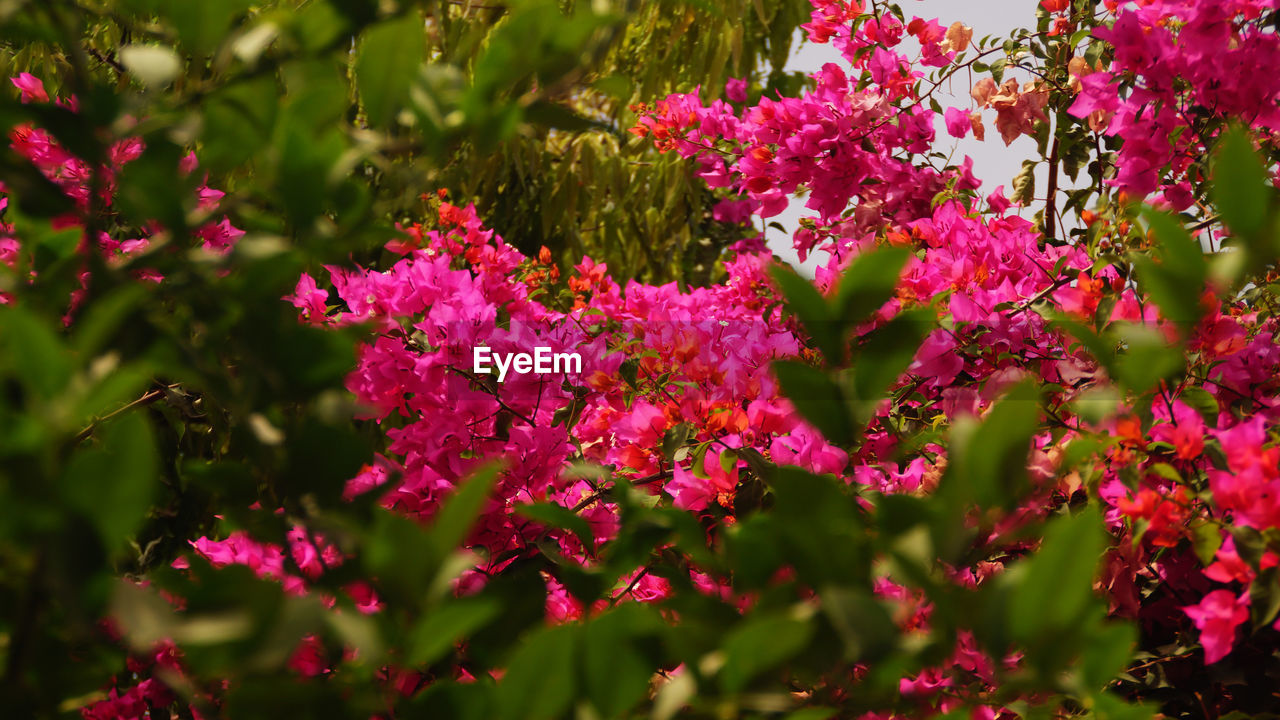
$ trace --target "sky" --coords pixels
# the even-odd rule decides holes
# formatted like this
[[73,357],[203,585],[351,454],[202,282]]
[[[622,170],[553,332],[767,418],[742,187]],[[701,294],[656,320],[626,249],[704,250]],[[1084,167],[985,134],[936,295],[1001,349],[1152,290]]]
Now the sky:
[[[975,41],[987,34],[1006,38],[1015,28],[1035,27],[1036,0],[899,0],[908,21],[914,16],[937,20],[945,27],[958,20],[972,27]],[[938,151],[947,152],[954,147],[953,163],[960,164],[966,155],[974,159],[973,174],[982,181],[984,195],[1002,184],[1009,193],[1012,179],[1018,174],[1023,160],[1037,156],[1034,139],[1022,136],[1006,147],[994,127],[994,112],[986,111],[983,115],[987,127],[986,140],[980,143],[970,135],[959,142],[947,134],[940,115],[936,121]],[[789,210],[772,219],[788,229],[785,233],[773,228],[765,230],[769,248],[781,258],[803,269],[809,276],[819,263],[813,255],[801,266],[791,244],[791,233],[796,229],[799,219],[810,213],[804,207],[804,198],[792,200]],[[801,43],[784,69],[788,71],[815,72],[828,62],[835,62],[843,66],[848,65],[830,44],[821,45]],[[968,74],[956,78],[954,83],[942,85],[934,95],[944,109],[948,107],[972,108],[973,103],[969,96]],[[1042,163],[1037,172],[1037,190],[1043,192],[1047,170]]]

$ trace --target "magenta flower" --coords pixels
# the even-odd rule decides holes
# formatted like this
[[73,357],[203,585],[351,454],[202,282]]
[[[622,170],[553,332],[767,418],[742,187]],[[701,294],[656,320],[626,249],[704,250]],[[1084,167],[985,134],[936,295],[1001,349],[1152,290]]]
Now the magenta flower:
[[19,89],[21,93],[21,102],[28,103],[33,101],[38,102],[49,102],[49,96],[46,91],[42,81],[29,73],[25,72],[11,79],[12,84]]
[[1208,593],[1199,604],[1182,608],[1201,632],[1201,643],[1205,650],[1206,664],[1211,664],[1220,660],[1230,652],[1235,640],[1236,628],[1249,619],[1249,595],[1245,593],[1237,597],[1231,591],[1219,589]]
[[944,114],[944,119],[947,130],[950,135],[956,138],[964,138],[971,128],[971,124],[968,113],[958,108],[948,108]]

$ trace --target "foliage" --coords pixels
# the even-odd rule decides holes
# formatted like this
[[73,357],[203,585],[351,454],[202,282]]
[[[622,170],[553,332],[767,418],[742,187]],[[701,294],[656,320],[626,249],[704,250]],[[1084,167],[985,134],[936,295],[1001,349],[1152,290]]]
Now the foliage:
[[[633,105],[676,90],[718,92],[730,76],[752,82],[753,94],[796,91],[807,79],[781,71],[807,6],[797,0],[769,4],[739,0],[588,3],[529,0],[513,3],[450,0],[389,4],[360,0],[247,2],[239,0],[193,3],[162,0],[93,1],[40,10],[36,2],[13,14],[8,50],[0,51],[0,71],[7,77],[30,70],[54,93],[72,89],[75,59],[59,41],[58,23],[75,23],[86,75],[105,87],[128,88],[147,62],[176,63],[165,98],[147,106],[150,133],[169,132],[196,141],[217,185],[236,188],[233,197],[255,229],[276,234],[310,233],[319,208],[406,222],[423,214],[423,187],[449,187],[457,197],[470,200],[528,255],[547,245],[560,262],[590,254],[610,264],[621,277],[709,282],[718,253],[749,230],[714,211],[719,198],[694,178],[687,164],[658,155],[622,130],[634,121]],[[350,235],[352,220],[323,236]],[[357,167],[359,183],[336,182]],[[287,157],[275,152],[287,146],[300,148]],[[377,242],[346,248],[369,252]],[[297,207],[282,214],[279,199]],[[300,147],[318,140],[305,156]]]
[[[10,140],[0,167],[5,194],[0,242],[0,628],[3,707],[21,717],[785,717],[1267,717],[1275,708],[1267,680],[1277,671],[1278,419],[1276,129],[1280,78],[1232,70],[1275,63],[1277,7],[1265,1],[1040,2],[1039,26],[996,41],[885,4],[815,0],[806,33],[843,53],[806,85],[754,67],[785,58],[795,8],[733,3],[584,4],[135,2],[6,4],[0,7],[15,94],[0,105]],[[984,198],[968,168],[938,151],[935,120],[951,135],[985,134],[985,110],[1004,141],[1032,134],[1049,169],[1048,201],[1036,201],[1030,173]],[[815,214],[795,237],[797,249],[830,253],[814,284],[777,265],[738,220],[774,216],[801,189]],[[582,365],[548,377],[517,370],[501,380],[472,364],[474,348],[580,354]],[[941,108],[931,93],[959,73],[976,73],[971,108]],[[1093,185],[1062,192],[1055,178],[1084,170]],[[716,42],[698,42],[707,17]]]

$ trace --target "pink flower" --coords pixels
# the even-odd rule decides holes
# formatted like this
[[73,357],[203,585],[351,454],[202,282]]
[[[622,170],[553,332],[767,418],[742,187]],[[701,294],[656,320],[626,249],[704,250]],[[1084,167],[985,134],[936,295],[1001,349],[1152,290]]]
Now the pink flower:
[[726,95],[729,100],[735,103],[745,103],[747,99],[747,83],[745,78],[730,78],[726,83]]
[[21,102],[25,104],[33,101],[38,102],[48,102],[50,99],[41,80],[29,73],[24,72],[14,78],[10,78],[13,85],[21,91]]
[[955,107],[946,109],[944,116],[945,124],[949,134],[956,138],[964,138],[971,129],[971,125],[969,114],[965,111]]
[[1182,608],[1201,632],[1201,643],[1205,650],[1206,664],[1211,664],[1220,660],[1230,652],[1235,640],[1236,629],[1249,619],[1249,596],[1247,592],[1237,597],[1228,590],[1219,589],[1208,593],[1199,604]]
[[[1170,423],[1155,425],[1151,431],[1152,439],[1169,443],[1175,447],[1177,458],[1184,460],[1193,460],[1203,452],[1205,431],[1205,425],[1202,418],[1198,412],[1180,400],[1174,400],[1173,405],[1173,414]],[[1158,413],[1167,417],[1167,411],[1157,404]]]
[[323,324],[326,319],[328,292],[319,289],[314,278],[303,272],[296,286],[294,294],[282,298],[298,308],[302,319],[311,324]]

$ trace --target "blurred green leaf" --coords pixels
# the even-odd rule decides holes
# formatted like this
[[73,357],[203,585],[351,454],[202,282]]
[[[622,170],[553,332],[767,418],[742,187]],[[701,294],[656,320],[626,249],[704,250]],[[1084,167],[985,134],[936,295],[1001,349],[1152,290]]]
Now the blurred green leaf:
[[5,353],[1,357],[5,365],[15,371],[20,381],[43,399],[49,400],[59,395],[66,387],[72,375],[72,364],[71,359],[60,338],[51,327],[51,323],[24,308],[8,306],[0,308],[0,345]]
[[1221,135],[1213,166],[1213,178],[1212,191],[1214,203],[1233,232],[1250,240],[1263,229],[1269,209],[1272,192],[1269,187],[1268,173],[1255,152],[1250,133],[1235,126]]
[[1161,309],[1163,315],[1181,326],[1185,334],[1197,323],[1203,312],[1200,302],[1207,274],[1207,267],[1200,244],[1192,238],[1178,221],[1163,212],[1148,210],[1143,213],[1160,243],[1158,261],[1145,255],[1137,255],[1133,259],[1144,289]]
[[771,670],[791,659],[807,646],[814,631],[811,613],[801,612],[766,614],[758,613],[746,620],[726,637],[723,644],[724,664],[720,671],[720,685],[726,692],[736,693],[746,689],[751,681],[767,670]]
[[481,596],[460,599],[430,611],[410,629],[407,640],[408,648],[406,656],[408,663],[414,666],[425,666],[436,662],[457,643],[492,620],[501,611],[501,604],[493,599]]
[[595,540],[589,523],[583,518],[568,508],[552,503],[537,503],[517,506],[514,512],[552,528],[567,530],[577,537],[584,547],[589,551],[594,548]]
[[431,543],[435,551],[442,556],[451,552],[461,544],[477,522],[480,513],[488,499],[501,467],[499,462],[490,462],[473,471],[469,477],[460,483],[432,519],[429,532]]
[[1056,517],[1046,528],[1043,541],[1037,553],[1029,558],[1011,598],[1010,632],[1013,638],[1028,645],[1064,642],[1066,634],[1075,633],[1092,605],[1096,606],[1100,602],[1093,592],[1093,581],[1106,541],[1106,533],[1099,511],[1090,506],[1073,515]]
[[[953,447],[944,482],[961,488],[959,496],[983,509],[996,508],[1012,509],[1021,498],[1027,479],[1026,463],[1031,449],[1031,438],[1038,428],[1041,415],[1038,389],[1034,382],[1024,380],[1006,391],[1003,397],[987,414],[983,422],[967,432],[960,430],[953,437]],[[956,507],[955,512],[964,513],[964,507]]]
[[851,372],[851,383],[853,394],[851,402],[855,415],[860,423],[870,422],[888,389],[907,369],[924,339],[936,324],[934,315],[929,309],[919,308],[900,312],[892,320],[871,332],[860,347]]
[[898,280],[910,254],[905,248],[887,247],[869,250],[858,255],[841,276],[835,300],[835,315],[847,328],[864,321],[893,296]]
[[536,631],[516,645],[507,670],[499,685],[498,717],[508,720],[547,720],[558,717],[568,709],[578,690],[577,668],[580,651],[582,627],[575,624],[567,624]]
[[361,39],[359,52],[355,64],[356,79],[364,110],[371,126],[381,128],[391,124],[399,110],[408,107],[409,90],[425,57],[425,29],[422,17],[414,10],[399,18],[385,21],[366,30]]
[[203,56],[212,54],[222,43],[237,16],[241,15],[253,5],[253,0],[203,0],[199,2],[188,2],[184,0],[136,0],[144,7],[159,14],[173,24],[184,47],[193,54]]
[[585,694],[603,717],[622,717],[645,698],[657,666],[645,648],[646,640],[655,639],[662,621],[651,607],[637,603],[629,603],[620,606],[591,620],[582,631],[582,664],[584,672]]
[[106,547],[113,550],[122,547],[147,516],[157,489],[157,453],[150,428],[140,411],[126,413],[94,429],[96,446],[75,452],[68,464],[62,479],[62,492],[70,505],[80,511],[98,530]]
[[829,442],[837,444],[851,444],[854,439],[854,429],[843,390],[826,372],[797,361],[784,360],[773,363],[773,369],[778,379],[782,392],[806,420],[822,432]]
[[776,265],[770,268],[772,278],[786,299],[787,309],[798,318],[805,332],[813,339],[814,343],[831,364],[840,364],[844,358],[843,341],[844,327],[832,312],[827,303],[812,282],[800,276],[788,266]]

